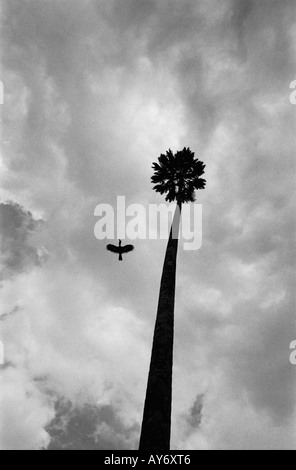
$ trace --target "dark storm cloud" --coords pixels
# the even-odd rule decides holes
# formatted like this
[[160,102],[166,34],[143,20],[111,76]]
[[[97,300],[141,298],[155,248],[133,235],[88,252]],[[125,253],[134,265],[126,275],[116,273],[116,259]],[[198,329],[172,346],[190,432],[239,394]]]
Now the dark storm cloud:
[[136,447],[136,442],[140,427],[136,425],[129,429],[126,428],[120,419],[115,409],[109,405],[99,407],[88,405],[80,406],[74,406],[69,401],[61,400],[56,401],[56,416],[47,429],[49,433],[51,440],[48,450],[111,450],[115,448],[119,450],[126,450],[131,447]]
[[17,273],[19,273],[34,265],[39,266],[41,263],[41,254],[35,246],[31,243],[30,239],[33,234],[37,232],[42,222],[34,219],[31,213],[26,211],[18,205],[11,203],[2,204],[0,206],[0,246],[1,266],[0,279],[2,280],[10,277]]
[[18,313],[20,310],[20,308],[19,307],[15,307],[14,309],[7,313],[4,313],[0,315],[0,321],[4,321]]
[[187,418],[188,423],[193,427],[191,428],[198,428],[200,425],[202,421],[203,398],[203,395],[198,395],[191,409],[190,410],[189,415]]
[[4,362],[4,364],[0,364],[0,371],[3,371],[9,368],[14,367],[14,364],[9,362]]
[[[16,142],[10,144],[18,155],[16,168],[26,178],[34,166],[35,177],[46,173],[53,185],[57,185],[56,174],[61,169],[54,150],[64,151],[69,158],[66,169],[68,177],[83,191],[99,197],[110,193],[102,182],[108,178],[111,170],[113,179],[117,179],[118,192],[126,192],[126,185],[119,182],[124,180],[124,176],[130,180],[131,188],[139,188],[139,184],[128,166],[124,170],[119,163],[125,159],[124,146],[128,147],[128,137],[119,129],[127,127],[124,103],[124,96],[133,77],[133,63],[141,50],[133,34],[129,35],[129,30],[123,32],[123,37],[112,23],[113,8],[110,19],[108,15],[109,6],[107,1],[100,5],[95,2],[68,2],[52,1],[32,3],[14,0],[6,5],[4,27],[8,44],[4,47],[3,61],[10,72],[16,71],[22,78],[24,86],[28,91],[28,112],[22,143],[27,148],[20,151]],[[95,94],[90,88],[90,83],[97,77],[93,84],[99,88]],[[28,55],[34,58],[35,68],[31,68],[30,61],[26,60]],[[140,170],[139,159],[135,158],[133,165]],[[63,139],[63,146],[60,150],[58,135]],[[111,78],[111,87],[108,92],[105,88]],[[9,74],[6,80],[8,93],[10,80]],[[10,162],[12,170],[16,163]],[[89,114],[89,109],[93,109],[93,114]],[[22,158],[25,150],[26,159]],[[52,146],[53,135],[55,147]]]

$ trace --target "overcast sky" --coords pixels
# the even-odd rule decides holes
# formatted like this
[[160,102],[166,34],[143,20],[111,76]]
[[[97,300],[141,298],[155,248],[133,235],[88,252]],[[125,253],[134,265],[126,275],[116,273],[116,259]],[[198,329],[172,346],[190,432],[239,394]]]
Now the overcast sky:
[[136,449],[138,445],[160,281],[166,240],[136,240],[136,250],[121,263],[106,250],[106,242],[94,238],[94,208],[101,203],[115,204],[118,195],[125,195],[128,203],[148,204],[164,202],[150,187],[151,165],[163,151],[190,147],[206,165],[207,189],[198,193],[197,202],[203,205],[203,246],[198,252],[179,250],[177,287],[172,448],[179,449],[295,449],[296,436],[295,389],[295,367],[289,363],[289,344],[296,339],[295,322],[295,107],[289,102],[290,84],[296,77],[296,53],[295,0],[6,0],[2,1],[1,77],[5,87],[5,104],[1,106],[2,128],[0,171],[0,261],[0,337],[5,347],[5,363],[1,368],[1,449]]

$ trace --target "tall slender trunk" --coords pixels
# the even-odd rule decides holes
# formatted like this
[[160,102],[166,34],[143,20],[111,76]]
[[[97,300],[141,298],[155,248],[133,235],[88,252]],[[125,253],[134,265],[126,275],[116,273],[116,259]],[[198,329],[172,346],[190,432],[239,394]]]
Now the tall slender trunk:
[[172,390],[173,351],[174,335],[174,316],[176,273],[179,231],[181,212],[181,204],[178,204],[174,217],[166,252],[161,282],[157,315],[154,335],[150,369],[148,381],[139,450],[170,450],[171,424]]

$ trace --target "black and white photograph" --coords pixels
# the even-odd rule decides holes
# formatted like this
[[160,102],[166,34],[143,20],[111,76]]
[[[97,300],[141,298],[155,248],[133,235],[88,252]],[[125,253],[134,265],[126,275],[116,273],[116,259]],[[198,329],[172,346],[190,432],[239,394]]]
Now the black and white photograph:
[[99,451],[98,463],[104,467],[119,466],[179,465],[194,466],[197,451],[262,450],[296,450],[296,94],[296,0],[0,0],[0,451]]

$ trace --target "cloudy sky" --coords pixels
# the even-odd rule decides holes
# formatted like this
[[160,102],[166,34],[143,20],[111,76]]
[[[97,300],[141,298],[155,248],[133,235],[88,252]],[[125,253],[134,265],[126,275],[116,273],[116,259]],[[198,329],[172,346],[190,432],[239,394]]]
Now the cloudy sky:
[[197,202],[203,205],[203,247],[196,252],[180,250],[178,264],[172,442],[173,449],[296,449],[295,368],[289,363],[289,345],[295,338],[295,185],[295,107],[289,102],[290,84],[296,77],[296,53],[295,0],[2,0],[1,77],[5,87],[5,104],[1,106],[2,124],[0,171],[0,337],[5,347],[5,362],[1,369],[1,449],[136,449],[138,444],[160,280],[166,240],[137,240],[136,250],[120,264],[94,236],[94,208],[101,203],[115,204],[118,195],[124,195],[129,203],[148,204],[164,202],[150,187],[151,165],[168,147],[175,151],[189,146],[206,165],[207,188],[198,194]]

